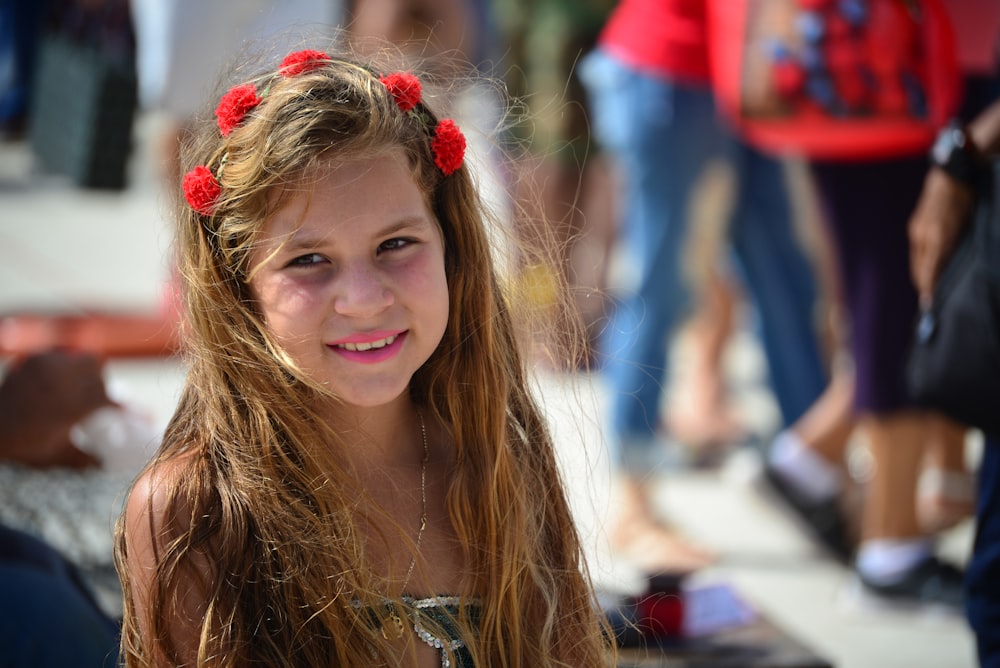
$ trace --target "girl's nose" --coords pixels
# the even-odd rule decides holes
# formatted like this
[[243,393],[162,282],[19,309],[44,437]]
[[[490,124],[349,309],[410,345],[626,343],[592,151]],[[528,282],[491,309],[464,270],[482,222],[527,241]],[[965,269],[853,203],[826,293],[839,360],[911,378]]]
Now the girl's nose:
[[334,303],[335,311],[342,315],[354,317],[368,317],[376,315],[391,305],[394,301],[393,293],[382,278],[371,267],[354,265],[343,268],[338,279]]

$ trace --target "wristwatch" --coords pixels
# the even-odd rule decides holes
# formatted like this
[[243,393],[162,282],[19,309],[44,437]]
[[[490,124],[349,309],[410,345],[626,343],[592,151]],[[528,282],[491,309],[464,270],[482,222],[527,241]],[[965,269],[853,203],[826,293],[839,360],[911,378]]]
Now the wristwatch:
[[953,120],[940,130],[930,152],[931,163],[947,172],[954,179],[967,186],[974,187],[976,183],[978,174],[986,163],[970,139],[965,127],[958,120]]

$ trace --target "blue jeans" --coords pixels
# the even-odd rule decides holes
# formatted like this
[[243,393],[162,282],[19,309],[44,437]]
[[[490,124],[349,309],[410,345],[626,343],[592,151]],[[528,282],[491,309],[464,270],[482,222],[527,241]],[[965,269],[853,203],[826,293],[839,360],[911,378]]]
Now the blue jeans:
[[46,11],[50,3],[46,0],[31,2],[23,0],[0,0],[0,123],[11,121],[28,112],[31,92],[31,86],[38,46]]
[[74,567],[48,545],[22,532],[0,526],[0,659],[0,664],[14,668],[58,668],[69,666],[84,668],[112,668],[118,664],[118,624],[106,616],[97,605]]
[[768,362],[771,385],[786,426],[802,415],[822,392],[827,382],[814,319],[816,288],[814,272],[795,236],[782,165],[729,136],[718,122],[712,93],[707,86],[682,84],[641,73],[599,50],[586,55],[579,72],[588,91],[596,139],[616,159],[623,177],[622,239],[634,282],[617,301],[603,349],[606,376],[611,387],[610,446],[624,465],[642,466],[654,442],[671,333],[685,313],[689,297],[681,272],[681,256],[687,232],[687,214],[695,182],[711,159],[728,159],[736,175],[737,191],[728,233],[736,267],[757,308],[759,332]]

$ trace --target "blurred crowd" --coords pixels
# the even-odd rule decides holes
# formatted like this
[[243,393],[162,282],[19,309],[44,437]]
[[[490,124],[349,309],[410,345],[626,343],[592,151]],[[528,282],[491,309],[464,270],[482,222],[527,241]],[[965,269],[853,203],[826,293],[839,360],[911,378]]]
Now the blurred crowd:
[[[724,0],[247,0],[236,3],[201,0],[0,0],[0,119],[3,141],[41,141],[47,60],[58,42],[124,72],[132,97],[77,99],[80,105],[124,104],[114,117],[127,138],[135,113],[157,113],[168,120],[154,157],[165,193],[178,188],[178,148],[188,123],[235,54],[265,38],[278,52],[305,39],[338,36],[363,51],[388,40],[422,68],[468,84],[452,89],[456,110],[467,115],[483,183],[500,192],[498,210],[520,249],[511,268],[511,291],[547,322],[535,333],[539,364],[559,373],[596,375],[611,390],[604,435],[614,472],[613,550],[648,573],[692,573],[711,564],[717,555],[683,536],[657,513],[648,494],[658,471],[717,466],[736,450],[759,452],[762,486],[775,502],[798,514],[828,555],[853,570],[865,595],[897,604],[968,610],[984,665],[998,665],[999,610],[992,472],[977,479],[978,466],[994,467],[1000,435],[985,434],[979,459],[968,448],[974,428],[910,401],[903,381],[915,324],[963,223],[942,221],[934,210],[970,208],[973,194],[942,162],[928,159],[933,136],[895,148],[837,156],[791,139],[779,148],[746,129],[725,104],[721,71]],[[115,405],[104,389],[99,348],[78,354],[32,350],[30,343],[8,360],[0,397],[0,461],[24,467],[101,467],[101,454],[81,449],[81,426],[97,411]],[[940,123],[957,118],[981,160],[1000,149],[1000,10],[974,0],[947,0],[940,20],[953,35],[954,99]],[[906,68],[904,84],[835,77],[834,63],[857,56],[819,46],[801,71],[781,60],[781,86],[805,97],[813,114],[847,117],[847,103],[881,111],[917,103],[913,116],[930,116],[930,89],[913,90],[943,62],[914,64],[903,38],[883,47],[902,55],[884,67]],[[116,652],[112,620],[96,609],[70,563],[31,537],[4,528],[0,540],[0,600],[26,601],[8,590],[8,572],[29,570],[67,602],[46,626],[68,637],[80,632],[105,644],[91,649],[96,666]],[[764,352],[779,423],[773,433],[758,432],[734,404],[725,369],[726,348],[739,330],[752,330]],[[837,35],[894,18],[881,9],[879,0],[790,0],[769,5],[807,15],[802,40],[831,45]],[[982,526],[968,569],[938,557],[936,537],[973,516]],[[23,665],[64,665],[49,641],[29,647],[22,636]],[[0,614],[0,649],[14,622],[30,625],[30,616],[5,605]],[[861,477],[847,467],[850,452],[861,449],[869,463]],[[128,140],[80,149],[129,151]],[[679,340],[685,355],[683,370],[669,366]],[[156,354],[170,354],[173,341],[158,341]],[[96,181],[127,187],[120,177]],[[827,66],[822,82],[807,78]]]

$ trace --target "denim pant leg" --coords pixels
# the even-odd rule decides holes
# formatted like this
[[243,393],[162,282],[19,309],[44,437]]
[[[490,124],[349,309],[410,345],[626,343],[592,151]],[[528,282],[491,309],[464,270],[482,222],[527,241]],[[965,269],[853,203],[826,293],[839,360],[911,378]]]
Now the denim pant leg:
[[686,304],[687,294],[681,278],[680,257],[686,232],[686,218],[691,190],[709,158],[720,153],[721,141],[712,98],[708,88],[682,85],[636,72],[599,51],[587,56],[580,73],[590,95],[596,137],[617,161],[623,182],[621,239],[628,276],[623,294],[617,296],[614,312],[603,343],[604,370],[611,389],[610,442],[613,457],[628,468],[640,468],[657,458],[653,445],[666,370],[669,338]]
[[37,0],[30,2],[23,0],[0,0],[0,122],[7,122],[27,112],[30,99],[32,78],[34,73],[41,32],[50,0]]
[[731,145],[732,163],[737,174],[738,190],[730,230],[730,236],[739,269],[757,308],[759,333],[767,360],[771,387],[782,416],[783,427],[789,427],[811,406],[824,390],[828,380],[820,349],[815,313],[817,301],[816,274],[796,235],[783,165],[734,138]]
[[1000,440],[987,438],[984,444],[979,476],[975,541],[966,575],[966,609],[968,618],[976,636],[980,665],[984,668],[1000,668]]

